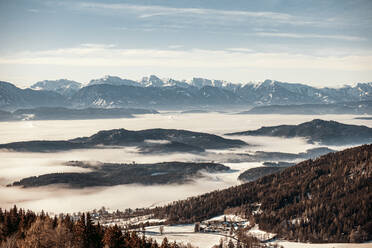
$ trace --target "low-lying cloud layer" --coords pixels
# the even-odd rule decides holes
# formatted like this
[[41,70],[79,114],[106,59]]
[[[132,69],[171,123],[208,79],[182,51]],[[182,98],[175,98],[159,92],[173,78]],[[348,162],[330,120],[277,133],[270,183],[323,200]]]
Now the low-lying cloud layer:
[[[4,187],[9,183],[26,177],[55,172],[87,172],[89,169],[65,166],[65,162],[73,160],[124,163],[150,163],[170,161],[211,161],[216,159],[211,155],[206,156],[202,155],[177,153],[166,155],[139,155],[136,148],[121,148],[116,149],[90,149],[53,153],[21,153],[5,151],[0,151],[0,207],[7,208],[15,204],[21,207],[33,209],[38,211],[42,209],[54,212],[72,212],[88,210],[105,206],[111,209],[119,209],[141,207],[148,207],[152,205],[161,204],[214,190],[228,187],[239,183],[237,177],[243,171],[253,167],[262,166],[262,163],[224,163],[233,170],[227,173],[207,174],[204,178],[196,180],[192,183],[181,185],[157,185],[153,186],[133,185],[123,185],[111,187],[100,187],[80,189],[69,189],[58,185],[46,187],[24,189],[15,187]],[[174,114],[164,113],[160,115],[147,115],[133,119],[69,121],[41,121],[0,123],[0,139],[4,142],[38,139],[64,139],[90,135],[101,129],[125,128],[136,130],[155,127],[184,129],[214,133],[221,135],[225,133],[253,129],[265,126],[283,124],[297,124],[316,117],[306,116],[287,116],[285,121],[282,116],[267,115],[263,116],[235,115],[213,113],[209,114]],[[302,139],[288,139],[265,137],[256,137],[242,136],[236,137],[254,145],[226,151],[210,151],[221,153],[248,153],[256,151],[269,151],[298,153],[317,146],[309,144]],[[322,116],[323,119],[334,119],[341,122],[357,124],[368,124],[367,120],[355,120],[353,116]]]

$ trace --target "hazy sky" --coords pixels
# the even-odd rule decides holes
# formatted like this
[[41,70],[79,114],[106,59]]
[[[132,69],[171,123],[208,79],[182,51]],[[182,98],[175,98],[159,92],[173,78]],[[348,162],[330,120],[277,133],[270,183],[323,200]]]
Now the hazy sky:
[[139,79],[150,74],[178,79],[189,79],[194,76],[238,82],[261,81],[268,78],[283,81],[307,83],[316,86],[334,86],[348,83],[372,81],[372,0],[267,0],[263,1],[229,0],[118,0],[96,1],[16,0],[0,0],[0,80],[13,82],[20,86],[26,86],[39,80],[66,78],[85,83],[94,78],[99,78],[108,74],[133,79]]

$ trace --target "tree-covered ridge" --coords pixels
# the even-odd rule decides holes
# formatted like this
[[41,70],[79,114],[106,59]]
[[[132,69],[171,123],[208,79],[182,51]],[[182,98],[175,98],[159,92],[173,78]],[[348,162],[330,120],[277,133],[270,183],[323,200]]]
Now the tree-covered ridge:
[[17,151],[38,152],[44,152],[61,151],[74,149],[93,148],[108,146],[120,146],[125,147],[132,146],[136,146],[143,152],[155,152],[159,153],[164,152],[202,152],[206,149],[223,149],[240,147],[249,145],[243,141],[235,139],[227,139],[217,135],[205,133],[174,129],[160,129],[162,128],[140,130],[138,131],[127,130],[123,129],[116,129],[100,131],[88,137],[80,137],[75,139],[50,141],[40,140],[20,142],[15,142],[4,144],[0,144],[0,149],[8,149]]
[[359,242],[372,239],[372,213],[370,209],[372,202],[372,144],[357,147],[334,153],[330,153],[315,160],[309,160],[302,162],[279,173],[270,175],[253,182],[210,193],[180,201],[175,202],[167,206],[154,209],[153,212],[160,218],[168,218],[169,222],[180,222],[184,223],[200,221],[222,214],[228,209],[235,208],[235,212],[242,214],[258,223],[261,229],[271,232],[278,233],[279,237],[292,240],[319,242]]
[[247,182],[254,181],[264,176],[278,172],[283,170],[287,167],[270,166],[266,167],[267,166],[263,167],[256,167],[249,169],[245,171],[239,175],[238,179],[244,182]]
[[203,163],[181,162],[168,162],[149,164],[127,164],[105,163],[92,166],[88,163],[77,161],[69,161],[66,165],[92,169],[90,172],[76,172],[52,173],[29,177],[25,178],[13,183],[12,186],[35,187],[44,186],[54,184],[64,184],[73,188],[78,188],[98,186],[111,186],[136,183],[145,185],[164,184],[176,184],[189,183],[197,178],[201,178],[205,176],[203,172],[214,173],[228,171],[230,168],[218,163]]
[[372,142],[372,128],[365,126],[343,124],[335,121],[330,121],[316,119],[296,125],[283,125],[266,127],[262,127],[256,130],[233,133],[227,135],[240,135],[263,136],[283,137],[287,138],[302,137],[307,139],[309,143],[318,142],[325,145],[367,144]]

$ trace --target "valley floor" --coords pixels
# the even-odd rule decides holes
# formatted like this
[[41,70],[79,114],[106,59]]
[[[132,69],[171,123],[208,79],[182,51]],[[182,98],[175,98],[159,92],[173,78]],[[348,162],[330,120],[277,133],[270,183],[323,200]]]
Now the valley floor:
[[[220,243],[220,240],[223,239],[228,242],[230,240],[226,236],[220,233],[194,233],[194,225],[179,225],[175,226],[164,226],[164,231],[163,235],[160,235],[159,230],[159,226],[154,226],[146,228],[146,236],[151,238],[155,240],[160,244],[166,236],[169,242],[175,242],[186,244],[190,243],[194,246],[201,248],[209,248]],[[282,240],[276,240],[278,241],[270,242],[270,244],[277,244],[285,248],[368,248],[372,247],[372,242],[364,243],[310,243],[294,242]],[[265,233],[264,231],[260,231],[261,233]]]
[[221,238],[224,238],[224,236],[220,234],[214,233],[194,233],[194,225],[178,225],[176,226],[164,226],[164,231],[163,235],[160,235],[159,230],[159,226],[155,226],[146,228],[146,236],[154,239],[160,244],[166,236],[169,242],[177,241],[179,243],[187,244],[189,243],[197,247],[202,248],[206,247],[211,247],[214,245],[219,244]]

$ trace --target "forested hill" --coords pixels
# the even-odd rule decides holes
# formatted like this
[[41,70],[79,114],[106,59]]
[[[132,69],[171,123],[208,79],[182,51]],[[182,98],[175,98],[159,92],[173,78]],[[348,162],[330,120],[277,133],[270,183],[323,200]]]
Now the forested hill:
[[29,210],[18,209],[15,205],[12,209],[3,211],[0,207],[0,247],[5,247],[28,248],[32,247],[37,248],[101,248],[105,247],[116,248],[130,247],[137,248],[186,248],[186,245],[179,245],[175,243],[170,244],[165,237],[160,245],[155,241],[137,233],[126,230],[122,230],[117,225],[105,227],[99,224],[94,224],[92,216],[89,213],[80,215],[79,219],[74,221],[71,216],[62,214],[53,218],[43,212],[37,214]]
[[266,127],[262,127],[256,130],[233,133],[227,135],[241,135],[264,136],[283,137],[287,138],[302,137],[308,140],[309,143],[319,142],[320,144],[327,145],[355,145],[368,144],[372,142],[372,128],[365,126],[343,124],[335,121],[329,121],[318,119],[314,119],[314,120],[302,123],[298,125],[283,125]]
[[224,149],[240,147],[244,146],[248,144],[240,140],[228,139],[212,134],[173,129],[163,129],[157,128],[155,129],[150,129],[134,131],[123,129],[116,129],[100,131],[92,136],[87,137],[83,137],[67,140],[47,141],[39,140],[20,142],[16,142],[4,144],[0,144],[0,149],[8,149],[16,151],[29,152],[42,152],[61,151],[65,150],[103,147],[118,146],[126,147],[131,146],[136,146],[144,153],[155,152],[159,153],[180,152],[202,152],[206,149]]
[[242,214],[258,223],[260,228],[266,231],[277,233],[282,238],[294,240],[317,242],[359,242],[372,239],[372,213],[370,208],[372,204],[372,144],[361,146],[322,156],[315,160],[309,160],[302,162],[279,173],[270,175],[253,182],[233,187],[220,191],[216,191],[199,196],[176,202],[164,207],[153,209],[157,216],[167,218],[171,222],[190,222],[201,221],[224,213],[225,210],[234,208],[234,212]]

